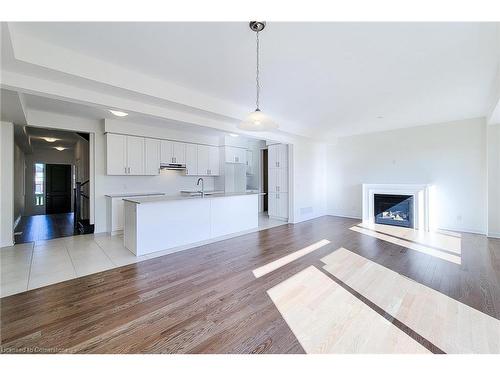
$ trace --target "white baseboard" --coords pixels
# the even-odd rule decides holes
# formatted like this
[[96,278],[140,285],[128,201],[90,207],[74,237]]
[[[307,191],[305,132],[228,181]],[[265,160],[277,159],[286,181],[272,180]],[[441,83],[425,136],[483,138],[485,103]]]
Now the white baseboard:
[[482,235],[486,235],[486,232],[475,229],[464,228],[456,227],[438,227],[437,230],[442,230],[447,231],[458,232],[474,234]]
[[487,236],[491,238],[500,238],[500,233],[498,232],[488,232]]
[[331,212],[326,215],[331,216],[346,218],[353,219],[362,220],[361,216],[356,216],[339,213]]

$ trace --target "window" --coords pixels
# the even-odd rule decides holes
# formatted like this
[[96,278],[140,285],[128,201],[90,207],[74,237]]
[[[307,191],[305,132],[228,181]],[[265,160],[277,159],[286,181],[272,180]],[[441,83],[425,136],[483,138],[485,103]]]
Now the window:
[[44,179],[45,175],[44,173],[45,165],[40,163],[36,163],[35,166],[35,179],[34,177],[35,183],[34,187],[35,205],[38,206],[43,206],[44,204],[44,193],[45,183]]

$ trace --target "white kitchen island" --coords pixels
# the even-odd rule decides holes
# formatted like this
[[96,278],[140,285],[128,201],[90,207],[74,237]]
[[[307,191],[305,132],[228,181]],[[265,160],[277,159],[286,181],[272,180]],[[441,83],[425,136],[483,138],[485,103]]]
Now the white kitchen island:
[[169,249],[177,250],[206,241],[222,238],[229,235],[254,229],[258,227],[258,193],[232,193],[228,194],[219,194],[203,197],[170,196],[131,198],[124,199],[124,246],[138,256]]

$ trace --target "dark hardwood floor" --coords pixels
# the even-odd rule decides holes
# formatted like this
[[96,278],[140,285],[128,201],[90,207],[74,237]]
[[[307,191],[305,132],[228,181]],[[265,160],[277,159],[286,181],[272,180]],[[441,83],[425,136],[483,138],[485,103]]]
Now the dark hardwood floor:
[[[303,349],[267,294],[267,290],[309,266],[318,264],[319,259],[341,247],[346,248],[500,320],[500,240],[469,234],[462,234],[462,264],[456,264],[349,230],[357,220],[326,216],[294,225],[289,224],[110,270],[11,296],[1,299],[1,348],[4,352],[13,351],[23,352],[29,348],[44,352],[115,353],[304,353]],[[323,239],[328,239],[331,243],[257,279],[252,275],[252,270]]]
[[22,216],[14,231],[21,234],[15,234],[15,243],[24,243],[42,240],[46,240],[73,235],[73,213],[65,213],[61,214],[52,214],[28,216]]

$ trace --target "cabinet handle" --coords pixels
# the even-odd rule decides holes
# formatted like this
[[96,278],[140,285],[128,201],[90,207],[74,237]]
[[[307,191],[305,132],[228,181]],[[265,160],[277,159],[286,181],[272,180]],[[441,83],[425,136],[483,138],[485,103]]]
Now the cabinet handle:
[[124,167],[124,173],[127,174],[127,167]]
[[128,172],[130,175],[131,171],[131,167],[128,167]]
[[277,186],[276,188],[279,193],[280,190],[280,186]]

